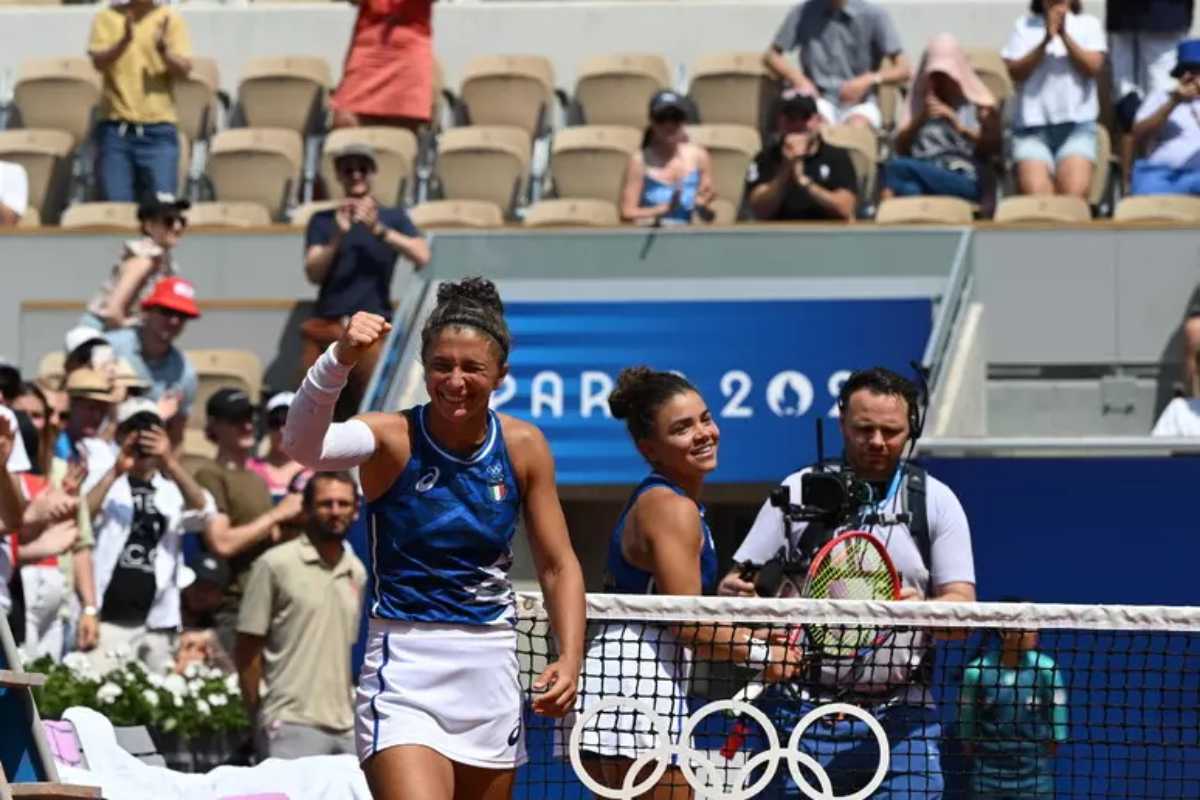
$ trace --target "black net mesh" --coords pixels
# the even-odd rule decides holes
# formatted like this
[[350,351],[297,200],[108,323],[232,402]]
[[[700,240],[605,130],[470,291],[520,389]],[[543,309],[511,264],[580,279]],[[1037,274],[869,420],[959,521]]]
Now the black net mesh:
[[[949,604],[862,604],[706,599],[689,612],[685,598],[624,598],[610,607],[594,596],[589,611],[589,635],[576,713],[557,721],[526,712],[528,764],[518,771],[516,798],[652,797],[661,798],[972,798],[994,800],[1025,798],[1200,798],[1200,609],[1134,609],[1102,607],[978,605],[958,616],[936,608],[923,620],[919,609]],[[749,637],[765,641],[793,640],[803,655],[794,679],[770,685],[749,704],[739,694],[761,670],[733,662],[728,650],[689,643]],[[525,691],[554,654],[554,642],[537,596],[525,596],[517,633]],[[886,607],[908,605],[902,620]],[[822,651],[819,642],[838,642]]]

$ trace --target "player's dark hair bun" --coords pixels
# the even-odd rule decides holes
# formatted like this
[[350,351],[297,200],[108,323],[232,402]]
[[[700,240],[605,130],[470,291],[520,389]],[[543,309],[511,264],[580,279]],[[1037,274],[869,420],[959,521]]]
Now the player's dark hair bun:
[[654,370],[647,366],[641,365],[623,369],[618,375],[615,387],[608,397],[610,411],[614,418],[624,420],[632,437],[637,440],[649,437],[653,433],[655,415],[663,403],[678,394],[687,391],[695,391],[694,386],[683,377],[675,373]]
[[504,305],[494,283],[482,277],[469,277],[457,282],[442,282],[438,288],[437,299],[438,305],[446,305],[456,302],[474,303],[485,308],[492,309],[500,313],[504,312]]

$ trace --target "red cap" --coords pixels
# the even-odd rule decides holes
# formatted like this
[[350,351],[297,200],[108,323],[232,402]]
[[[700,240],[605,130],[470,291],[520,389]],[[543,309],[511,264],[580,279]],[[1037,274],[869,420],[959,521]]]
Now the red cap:
[[195,293],[194,286],[188,281],[179,277],[167,277],[158,281],[154,286],[150,294],[140,303],[143,309],[158,307],[174,310],[196,319],[201,315],[195,300]]

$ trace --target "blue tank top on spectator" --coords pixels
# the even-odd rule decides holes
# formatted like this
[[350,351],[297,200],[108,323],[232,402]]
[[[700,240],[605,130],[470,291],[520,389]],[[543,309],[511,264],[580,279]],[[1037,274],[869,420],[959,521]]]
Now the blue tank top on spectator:
[[[390,319],[392,312],[390,290],[398,252],[374,235],[362,223],[355,223],[343,238],[318,294],[313,316],[328,319],[337,319],[362,311],[378,314]],[[307,228],[305,246],[322,245],[333,241],[337,228],[335,210],[331,209],[313,215]],[[403,208],[381,206],[378,211],[380,223],[406,236],[417,237],[420,233]]]
[[[608,578],[606,584],[606,591],[631,594],[657,594],[652,574],[629,563],[622,551],[622,539],[627,517],[639,497],[650,488],[665,487],[679,495],[686,496],[684,490],[661,474],[651,473],[634,490],[619,518],[610,541],[607,565]],[[700,557],[701,594],[713,594],[717,581],[717,557],[710,529],[706,520],[704,506],[697,504],[697,510],[700,518],[703,541]]]
[[371,562],[369,609],[372,617],[398,621],[474,625],[512,622],[515,617],[515,601],[508,572],[512,562],[511,544],[517,525],[522,501],[497,416],[490,411],[486,437],[479,450],[463,458],[447,452],[432,439],[426,424],[428,405],[406,411],[410,423],[412,450],[409,462],[394,484],[381,496],[368,504],[369,539]]
[[647,173],[644,175],[641,196],[639,202],[640,207],[649,207],[670,203],[677,188],[680,192],[679,204],[664,216],[662,220],[683,223],[690,222],[695,209],[696,197],[700,181],[700,171],[696,169],[689,173],[678,186],[658,180]]

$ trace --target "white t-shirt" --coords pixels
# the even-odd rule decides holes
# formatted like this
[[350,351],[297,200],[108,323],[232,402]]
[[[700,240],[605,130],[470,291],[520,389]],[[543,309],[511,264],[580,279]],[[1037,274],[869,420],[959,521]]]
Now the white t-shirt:
[[[1175,169],[1200,169],[1200,101],[1183,102],[1174,108],[1154,139],[1154,145],[1145,160],[1147,164]],[[1139,107],[1136,119],[1139,123],[1155,114],[1170,100],[1170,91],[1160,91],[1150,95]]]
[[1166,406],[1155,425],[1151,435],[1157,437],[1200,437],[1200,398],[1175,398]]
[[16,417],[12,410],[5,406],[0,406],[0,415],[7,419],[9,425],[15,434],[14,445],[7,462],[7,468],[10,473],[28,472],[32,469],[32,465],[24,445],[24,441],[20,433]]
[[[1090,122],[1098,119],[1099,104],[1096,80],[1084,76],[1072,63],[1065,44],[1059,35],[1048,45],[1043,58],[1029,77],[1020,85],[1014,121],[1015,128],[1022,128],[1072,122]],[[1044,16],[1030,14],[1020,18],[1001,54],[1004,59],[1018,60],[1038,46],[1046,35]],[[1084,50],[1107,52],[1107,40],[1100,20],[1092,15],[1067,13],[1065,20],[1066,33]]]
[[[975,575],[969,526],[962,506],[950,488],[930,475],[926,478],[926,508],[931,545],[931,569],[926,569],[917,545],[905,524],[874,526],[868,530],[883,541],[905,586],[917,587],[926,596],[930,596],[930,588],[953,582],[975,582]],[[762,506],[750,530],[734,556],[735,561],[761,564],[773,558],[785,544],[785,531],[781,512],[767,501]],[[882,502],[877,510],[886,514],[897,514],[903,511],[905,488],[901,485],[894,496]],[[792,503],[801,503],[801,476],[811,470],[807,468],[786,477],[782,484],[790,488]],[[806,526],[800,524],[792,526],[793,544],[797,543]]]
[[19,216],[23,216],[26,212],[28,201],[28,178],[24,167],[16,163],[0,161],[0,203],[8,208]]

